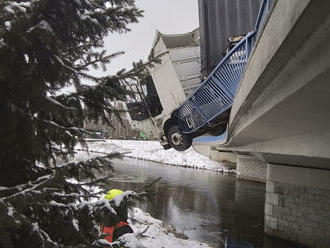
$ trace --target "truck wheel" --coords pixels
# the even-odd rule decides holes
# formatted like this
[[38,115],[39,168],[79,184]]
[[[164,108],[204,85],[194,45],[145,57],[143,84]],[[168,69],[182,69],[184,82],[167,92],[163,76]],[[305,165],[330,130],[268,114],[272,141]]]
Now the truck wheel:
[[173,148],[178,151],[182,151],[186,150],[191,146],[192,142],[192,138],[190,135],[186,134],[182,134],[179,129],[177,125],[173,125],[167,130],[167,134],[166,137],[168,142],[171,146]]
[[162,146],[164,150],[169,150],[167,149],[173,148],[168,144],[164,145],[162,145]]

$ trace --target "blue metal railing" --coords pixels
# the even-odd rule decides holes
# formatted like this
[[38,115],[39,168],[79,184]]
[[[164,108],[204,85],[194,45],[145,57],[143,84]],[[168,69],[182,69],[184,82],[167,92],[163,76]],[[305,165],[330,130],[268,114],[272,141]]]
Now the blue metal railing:
[[172,113],[179,121],[180,130],[184,133],[193,133],[202,128],[210,125],[214,119],[220,116],[231,108],[237,88],[244,74],[246,65],[255,41],[255,37],[266,17],[269,10],[270,2],[272,0],[264,0],[262,3],[257,20],[255,31],[249,33],[224,57],[216,67],[187,100],[178,108]]
[[262,4],[260,8],[256,23],[255,27],[255,31],[258,33],[259,32],[261,27],[264,23],[270,9],[271,9],[271,5],[273,1],[274,0],[263,0]]

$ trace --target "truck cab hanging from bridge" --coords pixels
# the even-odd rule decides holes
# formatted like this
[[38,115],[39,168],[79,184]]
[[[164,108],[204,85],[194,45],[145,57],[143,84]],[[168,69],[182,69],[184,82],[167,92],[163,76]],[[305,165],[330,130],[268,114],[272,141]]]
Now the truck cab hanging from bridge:
[[149,71],[155,85],[163,110],[160,114],[152,118],[155,127],[160,141],[162,145],[165,149],[173,147],[176,144],[168,142],[168,132],[174,132],[173,139],[178,139],[174,142],[186,142],[188,148],[191,144],[191,140],[179,135],[179,133],[175,132],[175,126],[173,125],[172,112],[186,100],[198,86],[200,83],[200,70],[201,66],[200,61],[199,29],[196,29],[188,33],[182,34],[163,34],[157,30],[154,40],[153,45],[151,49],[155,56],[162,54],[161,63],[149,69]]
[[[173,85],[164,89],[163,85],[158,85],[158,92],[163,106],[167,106],[168,113],[164,113],[154,120],[158,121],[157,126],[161,131],[159,137],[164,148],[171,147],[179,151],[183,151],[187,149],[191,146],[193,138],[207,133],[211,135],[220,135],[226,131],[226,124],[229,117],[231,105],[236,91],[237,86],[243,74],[248,57],[252,47],[252,39],[256,33],[249,33],[244,38],[232,39],[237,43],[227,54],[204,81],[200,82],[196,76],[197,82],[189,87],[190,93],[180,79],[179,84],[175,84],[174,80],[169,81]],[[161,81],[167,80],[170,74],[166,71],[167,61],[163,61],[159,67],[154,69],[151,73],[156,85]],[[179,94],[182,87],[184,94]],[[232,43],[227,44],[230,47]],[[176,72],[180,74],[181,70]]]
[[171,35],[163,34],[157,31],[151,51],[156,55],[164,53],[161,63],[150,69],[150,73],[160,100],[163,110],[160,114],[152,118],[161,145],[166,149],[173,148],[179,151],[184,151],[191,146],[193,138],[206,134],[217,136],[225,132],[236,90],[244,74],[246,65],[255,42],[259,28],[268,12],[270,0],[251,0],[243,1],[235,0],[231,1],[221,0],[216,2],[203,0],[199,2],[200,20],[200,28],[188,33]]

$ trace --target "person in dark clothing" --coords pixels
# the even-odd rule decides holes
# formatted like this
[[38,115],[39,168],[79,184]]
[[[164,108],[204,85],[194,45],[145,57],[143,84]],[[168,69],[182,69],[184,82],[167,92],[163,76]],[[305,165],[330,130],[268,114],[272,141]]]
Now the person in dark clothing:
[[[105,219],[105,223],[101,226],[101,232],[105,235],[105,239],[110,243],[116,241],[118,238],[127,233],[133,233],[133,229],[131,228],[127,222],[128,216],[128,210],[127,205],[124,201],[119,207],[115,207],[115,210],[117,214],[115,221],[112,220],[111,222],[116,224],[109,224],[110,222],[106,220]],[[104,198],[108,200],[112,200],[115,197],[123,193],[123,191],[117,189],[113,189],[109,191],[108,192]]]

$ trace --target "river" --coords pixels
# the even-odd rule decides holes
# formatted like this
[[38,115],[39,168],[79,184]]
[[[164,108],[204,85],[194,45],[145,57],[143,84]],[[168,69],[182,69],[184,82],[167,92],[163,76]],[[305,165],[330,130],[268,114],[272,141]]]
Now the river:
[[162,176],[162,179],[151,188],[156,194],[151,195],[148,199],[137,206],[149,213],[154,217],[161,220],[166,224],[174,226],[178,232],[184,234],[191,239],[207,243],[214,247],[224,247],[223,243],[225,239],[254,245],[246,247],[291,247],[266,238],[263,232],[264,224],[264,216],[265,184],[236,179],[234,176],[222,175],[210,171],[189,169],[150,162],[125,158],[121,160],[116,159],[114,162],[114,169],[113,177],[109,182],[109,188],[119,188],[125,190],[133,190]]

